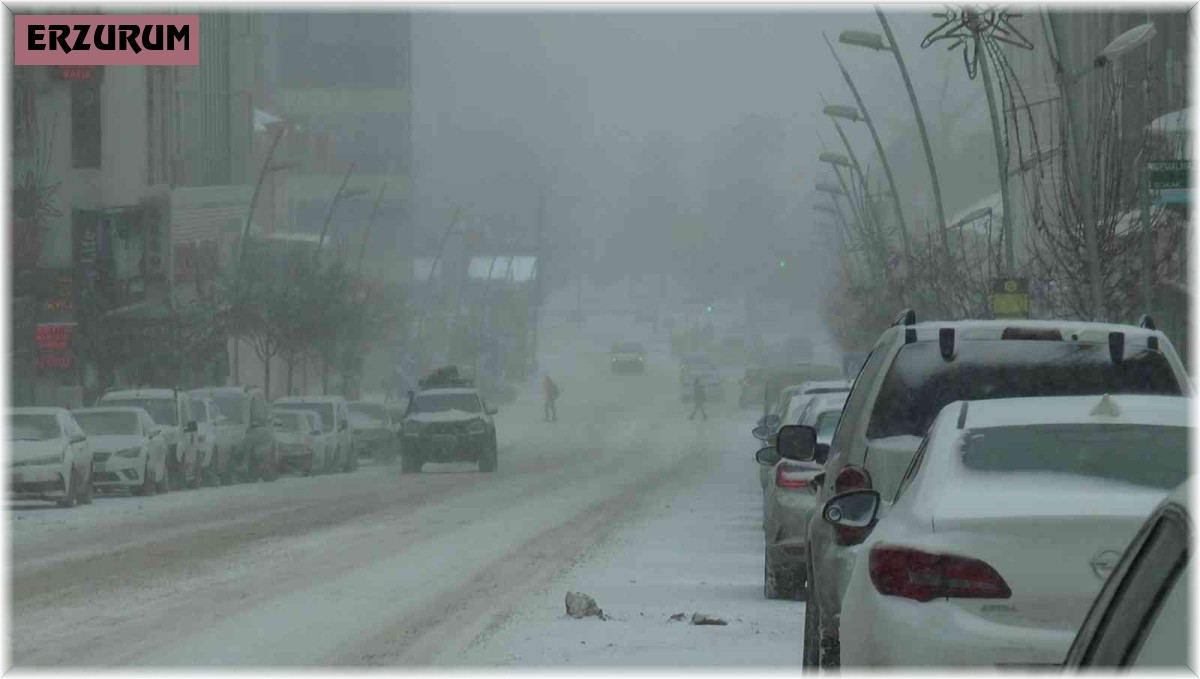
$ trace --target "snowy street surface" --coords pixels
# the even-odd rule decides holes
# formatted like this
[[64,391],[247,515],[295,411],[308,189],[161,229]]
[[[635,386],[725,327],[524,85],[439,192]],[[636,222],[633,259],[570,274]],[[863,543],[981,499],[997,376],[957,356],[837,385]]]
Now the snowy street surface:
[[[547,334],[543,364],[562,388],[558,424],[544,423],[532,380],[517,402],[499,406],[499,471],[478,475],[472,465],[428,465],[422,475],[402,476],[398,466],[364,465],[355,473],[171,493],[149,498],[99,497],[93,505],[65,511],[35,502],[12,505],[9,521],[12,544],[12,661],[18,666],[635,665],[799,665],[804,604],[762,598],[761,500],[749,431],[754,416],[727,403],[710,405],[710,421],[689,423],[679,398],[678,371],[659,341],[653,344],[647,377],[610,376],[606,336],[576,337],[574,328]],[[562,600],[569,589],[593,595],[609,619],[566,617]],[[697,612],[724,618],[728,626],[696,626],[668,618]]]

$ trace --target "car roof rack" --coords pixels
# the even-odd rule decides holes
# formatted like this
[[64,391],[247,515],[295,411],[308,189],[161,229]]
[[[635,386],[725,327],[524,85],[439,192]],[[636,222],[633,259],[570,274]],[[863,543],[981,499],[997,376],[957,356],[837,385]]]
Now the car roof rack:
[[1157,330],[1156,325],[1152,317],[1148,314],[1145,314],[1141,316],[1139,324],[1140,327],[1145,329],[1152,330]]
[[457,366],[451,365],[438,368],[417,382],[421,390],[426,389],[456,387],[473,387],[475,383],[471,379],[461,376]]
[[916,315],[914,310],[910,308],[906,308],[898,315],[892,325],[895,326],[900,325],[911,326],[916,324]]

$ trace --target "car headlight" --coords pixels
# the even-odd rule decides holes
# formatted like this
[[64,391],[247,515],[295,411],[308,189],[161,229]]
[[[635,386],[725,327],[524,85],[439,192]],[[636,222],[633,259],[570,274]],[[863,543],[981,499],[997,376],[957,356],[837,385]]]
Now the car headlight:
[[128,448],[116,452],[117,456],[128,458],[134,458],[138,456],[141,452],[142,448]]
[[486,426],[482,420],[476,420],[467,425],[466,431],[471,434],[483,434],[486,430]]

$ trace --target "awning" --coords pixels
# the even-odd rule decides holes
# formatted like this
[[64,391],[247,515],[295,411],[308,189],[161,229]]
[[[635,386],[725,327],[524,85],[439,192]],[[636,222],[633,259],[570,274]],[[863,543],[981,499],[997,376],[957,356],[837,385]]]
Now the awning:
[[269,113],[256,108],[254,111],[254,130],[257,132],[263,132],[267,131],[267,126],[274,123],[283,122],[283,119]]
[[1190,112],[1190,108],[1168,113],[1156,119],[1146,126],[1148,132],[1163,134],[1186,134],[1190,133],[1190,124],[1189,120]]

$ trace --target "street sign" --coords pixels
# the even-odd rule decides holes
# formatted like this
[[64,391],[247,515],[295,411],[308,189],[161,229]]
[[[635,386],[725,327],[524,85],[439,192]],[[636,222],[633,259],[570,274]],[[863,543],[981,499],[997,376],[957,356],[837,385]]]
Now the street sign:
[[1149,189],[1152,203],[1156,205],[1185,204],[1190,202],[1189,196],[1191,161],[1163,161],[1151,162],[1147,164],[1147,172]]
[[1029,318],[1029,278],[995,278],[993,282],[993,287],[990,302],[993,318],[999,319],[1012,318]]

